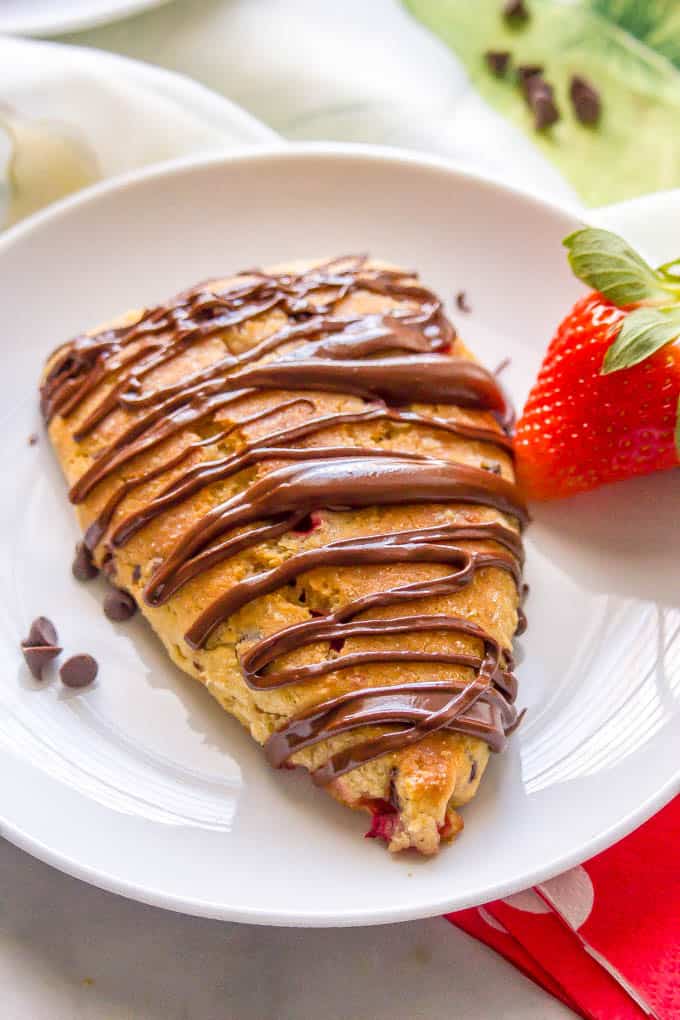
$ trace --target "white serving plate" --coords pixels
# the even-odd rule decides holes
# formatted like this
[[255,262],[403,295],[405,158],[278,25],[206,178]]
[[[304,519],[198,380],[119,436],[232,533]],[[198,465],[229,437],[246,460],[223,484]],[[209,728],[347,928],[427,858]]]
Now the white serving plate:
[[82,30],[115,21],[170,2],[167,0],[0,0],[0,34],[54,36],[63,33]]
[[[2,835],[64,871],[122,894],[173,909],[238,921],[298,925],[372,924],[432,915],[510,894],[574,865],[628,833],[677,793],[680,702],[680,590],[678,586],[680,479],[676,471],[537,509],[528,538],[529,630],[519,643],[520,702],[529,711],[507,754],[493,758],[479,796],[465,811],[465,834],[433,860],[388,856],[378,843],[361,839],[367,820],[337,805],[297,773],[275,773],[246,733],[192,680],[173,668],[143,620],[112,626],[101,613],[102,586],[75,583],[69,570],[77,529],[59,471],[39,423],[36,388],[43,359],[57,343],[129,307],[153,303],[197,280],[258,263],[363,250],[419,269],[424,280],[448,298],[452,318],[487,366],[511,356],[506,381],[518,405],[523,401],[553,329],[581,289],[569,272],[561,240],[577,223],[570,213],[438,161],[394,151],[342,145],[306,145],[174,164],[99,186],[16,227],[0,240],[3,370],[0,380],[2,487],[0,491],[0,663],[0,822]],[[101,664],[96,686],[78,693],[30,680],[17,643],[38,613],[54,618],[66,650],[93,652]],[[453,294],[463,288],[474,311],[466,317],[455,309]],[[41,442],[29,447],[28,435],[38,431]]]

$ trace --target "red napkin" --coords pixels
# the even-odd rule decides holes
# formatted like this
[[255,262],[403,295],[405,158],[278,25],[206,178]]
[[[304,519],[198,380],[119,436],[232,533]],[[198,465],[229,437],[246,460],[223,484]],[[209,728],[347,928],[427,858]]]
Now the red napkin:
[[594,1020],[680,1020],[680,796],[661,812],[616,845],[585,863],[536,887],[480,907],[446,915],[449,921],[502,954],[531,978],[582,1016]]

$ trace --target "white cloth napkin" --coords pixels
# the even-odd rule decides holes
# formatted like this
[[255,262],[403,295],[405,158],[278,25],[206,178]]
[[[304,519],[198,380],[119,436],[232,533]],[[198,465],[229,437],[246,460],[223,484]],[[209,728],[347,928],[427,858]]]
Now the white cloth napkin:
[[79,187],[147,164],[195,153],[277,141],[277,134],[228,100],[181,76],[113,55],[75,47],[0,37],[0,170],[0,225],[17,219]]

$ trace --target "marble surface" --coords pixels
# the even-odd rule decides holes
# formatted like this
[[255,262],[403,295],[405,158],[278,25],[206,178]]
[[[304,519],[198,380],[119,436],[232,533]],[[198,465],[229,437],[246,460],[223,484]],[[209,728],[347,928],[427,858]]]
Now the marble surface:
[[3,1020],[309,1020],[318,1016],[326,1020],[415,1020],[446,1017],[458,1020],[560,1020],[574,1015],[500,958],[441,919],[370,928],[330,930],[281,929],[229,924],[182,916],[132,902],[94,888],[59,873],[0,840],[0,979]]

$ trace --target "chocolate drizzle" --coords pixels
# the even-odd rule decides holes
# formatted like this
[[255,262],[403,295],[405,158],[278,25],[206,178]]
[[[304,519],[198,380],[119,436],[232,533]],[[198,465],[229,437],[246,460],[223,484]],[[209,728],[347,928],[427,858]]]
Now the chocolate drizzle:
[[[84,537],[90,553],[103,541],[109,550],[121,547],[155,518],[211,485],[273,459],[278,466],[208,512],[183,533],[150,578],[143,597],[151,607],[163,604],[194,577],[244,550],[304,526],[317,511],[422,503],[470,504],[496,509],[524,526],[528,515],[514,485],[493,472],[425,455],[364,446],[298,446],[300,442],[336,426],[384,421],[441,431],[512,451],[508,430],[513,413],[496,379],[474,362],[449,354],[456,336],[435,294],[396,271],[369,267],[365,255],[334,260],[300,274],[248,272],[224,293],[205,285],[179,295],[173,302],[145,311],[133,325],[77,338],[57,351],[40,394],[44,417],[69,417],[107,381],[107,394],[90,406],[72,435],[80,443],[116,410],[134,413],[121,435],[101,451],[71,489],[70,500],[79,504],[119,468],[190,427],[204,430],[178,454],[119,483]],[[465,522],[349,539],[301,551],[278,566],[243,578],[206,608],[184,636],[191,648],[202,648],[221,624],[251,601],[293,582],[313,568],[425,562],[449,567],[444,576],[391,588],[357,599],[333,613],[308,619],[255,642],[240,659],[245,681],[252,690],[267,691],[371,663],[425,662],[472,669],[473,682],[444,676],[442,680],[355,689],[298,713],[266,741],[271,764],[279,767],[302,748],[359,727],[380,726],[380,735],[335,753],[313,775],[322,784],[371,759],[406,746],[437,730],[446,729],[479,737],[499,751],[518,720],[512,655],[472,621],[445,614],[364,619],[367,611],[450,594],[469,584],[480,569],[504,570],[521,587],[522,548],[518,531],[500,522]],[[289,322],[239,356],[231,353],[169,385],[153,388],[147,377],[195,344],[277,308]],[[441,632],[475,638],[479,653],[386,649],[342,652],[347,638]],[[308,409],[310,417],[295,426],[276,427],[225,455],[185,465],[194,452],[222,442],[233,430],[268,419],[295,406]],[[227,426],[214,416],[252,394],[266,390],[303,392]],[[499,425],[475,426],[407,408],[413,402],[459,406],[493,413]],[[338,304],[356,289],[386,296],[406,306],[379,313],[342,315]],[[127,494],[185,464],[184,470],[143,506],[114,523],[114,516]],[[304,646],[328,643],[329,658],[311,665],[277,669],[277,659]],[[364,409],[316,415],[315,392],[363,397]]]

